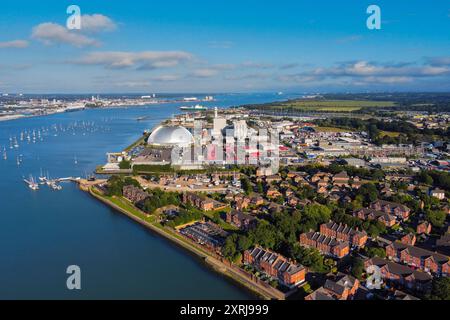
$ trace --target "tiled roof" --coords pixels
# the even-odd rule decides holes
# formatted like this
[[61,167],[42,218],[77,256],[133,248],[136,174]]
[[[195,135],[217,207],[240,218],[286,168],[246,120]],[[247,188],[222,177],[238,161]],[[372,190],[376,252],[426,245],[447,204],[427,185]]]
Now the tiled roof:
[[326,226],[327,228],[339,233],[342,233],[347,234],[351,236],[358,234],[361,236],[367,235],[368,234],[364,231],[362,231],[356,230],[352,228],[345,224],[339,223],[339,224],[335,222],[332,221],[326,224]]
[[398,203],[391,202],[383,200],[379,200],[374,203],[376,203],[380,204],[382,206],[387,206],[391,208],[391,209],[400,208],[402,210],[407,211],[411,210],[408,207],[402,204]]
[[415,270],[403,265],[383,259],[376,257],[369,260],[371,264],[375,265],[381,268],[382,267],[386,266],[387,270],[391,273],[399,276],[406,277],[410,277],[412,276],[415,280],[420,281],[426,282],[432,280],[432,276],[427,273]]
[[441,254],[437,253],[424,249],[418,247],[405,244],[404,244],[400,242],[395,242],[392,244],[395,250],[398,251],[408,250],[408,253],[412,256],[421,259],[425,259],[431,257],[433,257],[436,263],[440,264],[444,264],[449,261],[449,257]]

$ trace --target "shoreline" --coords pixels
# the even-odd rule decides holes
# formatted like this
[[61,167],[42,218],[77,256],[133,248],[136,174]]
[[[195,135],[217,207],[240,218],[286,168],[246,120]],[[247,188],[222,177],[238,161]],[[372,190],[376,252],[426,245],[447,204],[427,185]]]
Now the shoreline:
[[207,252],[188,242],[184,239],[179,238],[162,228],[159,228],[153,224],[146,221],[125,209],[97,194],[90,188],[80,188],[80,190],[87,192],[92,196],[106,205],[125,215],[149,230],[156,233],[172,243],[186,250],[197,258],[209,268],[215,272],[231,280],[236,284],[244,288],[254,294],[257,298],[265,300],[284,300],[286,297],[282,293],[275,289],[279,294],[257,283],[256,283],[240,274],[234,269],[214,257]]

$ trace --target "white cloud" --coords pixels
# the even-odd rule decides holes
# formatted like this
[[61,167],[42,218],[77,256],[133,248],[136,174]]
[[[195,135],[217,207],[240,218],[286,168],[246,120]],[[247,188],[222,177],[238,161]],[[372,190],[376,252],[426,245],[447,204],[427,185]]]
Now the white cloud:
[[268,74],[256,73],[252,74],[250,74],[234,75],[227,76],[226,75],[225,80],[237,81],[242,80],[265,80],[270,78],[270,75]]
[[207,78],[212,77],[218,74],[218,72],[216,69],[212,68],[205,68],[201,69],[198,69],[191,72],[190,75],[191,77],[200,78]]
[[93,14],[91,15],[82,15],[81,18],[81,31],[92,32],[92,33],[97,32],[112,31],[116,29],[117,27],[113,20],[108,17],[101,14]]
[[91,65],[102,65],[108,68],[124,68],[147,69],[167,68],[176,66],[191,59],[192,59],[192,54],[182,51],[152,51],[134,52],[112,51],[106,51],[104,52],[92,52],[79,59],[71,62],[78,64]]
[[274,65],[272,64],[265,63],[261,63],[250,61],[245,61],[247,62],[243,62],[241,65],[242,68],[259,69],[268,69],[274,67]]
[[154,81],[167,82],[179,80],[183,77],[179,75],[157,75],[159,76],[152,77],[153,82]]
[[0,48],[25,48],[29,46],[29,42],[25,40],[11,40],[13,41],[0,42]]
[[71,31],[64,27],[58,24],[48,22],[37,25],[33,28],[32,33],[32,38],[36,39],[48,45],[60,43],[69,44],[77,47],[92,46],[96,46],[100,44],[97,41],[80,33],[75,30]]
[[365,61],[358,61],[354,62],[341,64],[335,67],[327,68],[318,68],[312,71],[312,74],[317,76],[332,77],[366,77],[370,76],[385,77],[425,77],[445,75],[450,74],[450,67],[446,66],[420,65],[414,65],[406,63],[396,64],[390,64],[372,63]]
[[124,81],[120,82],[114,82],[113,85],[117,87],[136,88],[142,88],[149,87],[151,86],[150,82],[146,81]]

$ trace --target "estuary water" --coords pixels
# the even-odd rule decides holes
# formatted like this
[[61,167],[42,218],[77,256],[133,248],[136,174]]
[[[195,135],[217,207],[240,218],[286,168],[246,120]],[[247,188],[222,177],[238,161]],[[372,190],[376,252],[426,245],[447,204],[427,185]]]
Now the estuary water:
[[[254,299],[252,295],[229,280],[210,270],[195,257],[92,198],[71,183],[62,183],[63,190],[57,191],[43,185],[35,192],[22,180],[45,175],[55,178],[86,175],[92,173],[96,166],[106,161],[106,152],[120,151],[138,138],[144,130],[150,129],[173,114],[180,113],[179,103],[108,109],[92,109],[70,113],[0,122],[0,299]],[[203,104],[209,106],[229,107],[242,104],[274,101],[281,98],[273,94],[252,95],[221,95],[216,97],[218,101]],[[77,264],[81,269],[81,290],[69,291],[66,286],[66,267]],[[136,121],[141,117],[145,117],[145,121]]]

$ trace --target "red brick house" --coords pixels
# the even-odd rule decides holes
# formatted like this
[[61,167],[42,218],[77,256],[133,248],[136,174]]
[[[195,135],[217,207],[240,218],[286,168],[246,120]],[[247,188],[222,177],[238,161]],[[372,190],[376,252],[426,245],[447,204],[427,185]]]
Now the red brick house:
[[123,196],[130,201],[134,203],[142,202],[151,196],[148,193],[139,188],[132,185],[128,185],[123,187]]
[[247,209],[250,205],[251,204],[251,200],[247,197],[244,197],[235,201],[234,206],[238,211]]
[[415,235],[410,233],[410,234],[405,235],[399,240],[404,244],[410,245],[414,246],[417,240],[416,236]]
[[386,257],[396,262],[400,262],[412,267],[426,272],[430,272],[439,276],[450,276],[450,260],[448,256],[410,245],[399,242],[390,243],[386,248]]
[[378,201],[373,202],[370,206],[371,209],[391,214],[397,217],[398,220],[404,220],[408,219],[411,211],[408,207],[402,204],[390,202],[382,200],[378,200]]
[[332,181],[332,182],[334,186],[347,187],[349,186],[349,177],[345,171],[343,171],[333,176]]
[[332,221],[326,224],[322,224],[320,227],[320,233],[321,233],[327,236],[336,238],[338,240],[349,242],[351,246],[358,247],[364,247],[368,239],[368,234],[364,231],[359,231],[358,229],[354,229],[350,227],[345,224],[339,223],[339,224]]
[[251,204],[254,206],[260,206],[264,204],[264,198],[260,196],[255,196],[251,198]]
[[293,287],[298,285],[305,281],[306,269],[301,265],[289,260],[281,255],[268,250],[263,249],[259,247],[254,248],[244,252],[244,264],[252,266],[272,277],[279,280],[283,284],[289,287]]
[[380,211],[379,211],[372,209],[364,208],[354,212],[353,215],[363,220],[376,220],[382,223],[387,227],[391,227],[395,225],[397,223],[396,218],[394,215]]
[[305,300],[352,300],[356,293],[360,285],[359,280],[349,275],[340,272],[336,275],[331,275],[326,281],[324,285],[309,295],[305,297]]
[[277,198],[282,196],[282,195],[278,190],[274,188],[270,188],[267,192],[267,197],[271,199]]
[[227,208],[227,205],[214,200],[202,195],[197,194],[190,192],[185,192],[183,195],[183,203],[188,204],[190,204],[196,207],[201,210],[205,211],[220,210]]
[[319,180],[323,180],[328,182],[329,180],[329,173],[319,172],[315,174],[311,177],[311,182],[314,183],[318,182]]
[[299,199],[297,197],[293,196],[292,196],[288,198],[288,203],[289,205],[294,207],[298,205],[299,203]]
[[243,230],[247,230],[255,226],[257,222],[256,218],[252,216],[239,211],[228,211],[226,215],[226,222],[235,226]]
[[304,233],[300,235],[299,241],[301,245],[306,247],[318,249],[321,253],[338,258],[342,258],[350,253],[350,246],[348,242],[344,241],[337,240],[336,238],[324,235],[318,232],[311,232],[307,233]]
[[412,269],[406,266],[390,261],[376,257],[365,261],[365,266],[366,268],[372,265],[379,266],[381,274],[383,280],[393,284],[405,287],[411,290],[414,290],[424,292],[429,291],[433,277],[427,273]]
[[267,176],[265,179],[266,183],[268,184],[281,182],[282,180],[281,176],[279,175],[270,175],[272,176]]
[[419,234],[425,234],[429,235],[431,233],[432,227],[431,223],[427,222],[429,221],[426,221],[419,223],[416,228],[416,232]]

